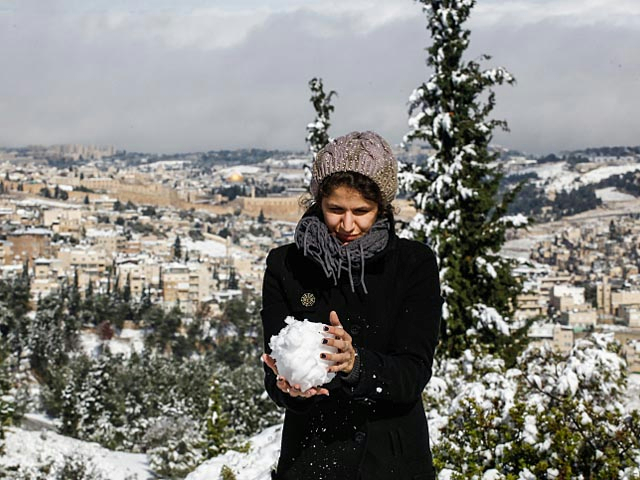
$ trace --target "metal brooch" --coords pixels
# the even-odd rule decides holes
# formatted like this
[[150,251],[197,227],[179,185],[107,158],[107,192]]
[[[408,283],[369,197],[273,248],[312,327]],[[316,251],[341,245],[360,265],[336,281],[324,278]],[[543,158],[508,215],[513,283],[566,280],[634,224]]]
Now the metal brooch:
[[314,305],[316,300],[314,295],[311,293],[304,293],[301,297],[301,301],[302,305],[306,307],[310,307]]

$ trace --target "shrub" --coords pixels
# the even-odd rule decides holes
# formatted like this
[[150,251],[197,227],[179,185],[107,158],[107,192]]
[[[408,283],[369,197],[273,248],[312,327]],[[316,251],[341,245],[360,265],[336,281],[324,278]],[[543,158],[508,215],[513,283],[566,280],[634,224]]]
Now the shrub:
[[609,335],[595,335],[578,341],[569,354],[561,354],[546,347],[527,349],[518,359],[516,368],[507,369],[503,361],[490,356],[477,356],[468,350],[459,360],[448,360],[440,364],[424,396],[426,407],[434,433],[434,463],[440,471],[439,478],[452,480],[473,478],[518,480],[549,479],[602,479],[619,478],[628,480],[640,478],[640,414],[636,411],[626,412],[622,403],[626,388],[626,366],[620,355],[620,345]]

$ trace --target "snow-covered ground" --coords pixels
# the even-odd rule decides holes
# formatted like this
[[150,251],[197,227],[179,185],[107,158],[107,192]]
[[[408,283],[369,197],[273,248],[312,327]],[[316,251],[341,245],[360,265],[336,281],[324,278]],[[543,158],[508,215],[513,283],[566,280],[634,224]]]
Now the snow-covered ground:
[[592,170],[582,173],[574,170],[570,170],[567,162],[555,162],[553,163],[538,164],[521,170],[517,173],[536,173],[545,185],[545,189],[551,189],[556,191],[567,190],[572,190],[582,186],[596,183],[613,175],[619,175],[638,170],[640,170],[640,163],[630,163],[622,165],[594,165]]
[[[45,458],[60,459],[65,455],[76,454],[89,459],[95,467],[108,480],[143,480],[154,478],[148,469],[147,457],[143,454],[133,454],[111,451],[96,444],[81,441],[59,435],[50,431],[29,431],[11,427],[7,432],[6,447],[6,454],[0,458],[0,465],[20,465],[27,466],[34,465]],[[252,438],[249,452],[245,454],[234,451],[230,451],[204,463],[187,476],[185,480],[215,480],[219,478],[223,466],[230,468],[236,476],[237,480],[271,480],[270,472],[275,465],[279,454],[282,425],[277,425],[267,429]],[[628,400],[626,404],[628,409],[640,409],[640,374],[631,374],[629,378]]]
[[237,480],[271,480],[270,473],[277,460],[279,454],[282,425],[278,425],[268,428],[251,439],[251,448],[247,454],[231,451],[207,461],[186,477],[186,480],[210,480],[220,478],[221,470],[225,465],[231,469],[236,476]]
[[8,467],[12,466],[31,467],[53,460],[61,461],[65,455],[79,455],[89,460],[94,466],[96,471],[102,474],[104,478],[111,480],[144,480],[154,478],[148,467],[146,455],[111,451],[96,444],[82,441],[60,435],[48,430],[30,431],[12,427],[8,429],[5,442],[5,455],[0,456],[0,465]]
[[184,246],[190,252],[198,251],[201,255],[213,258],[224,257],[228,255],[226,243],[213,240],[193,241],[186,238]]
[[552,234],[540,234],[536,235],[530,235],[520,238],[512,239],[505,242],[500,252],[501,255],[510,258],[526,260],[530,259],[530,255],[537,243],[541,242],[541,241],[553,238]]
[[627,396],[628,400],[626,403],[628,410],[640,410],[640,373],[636,373],[634,374],[630,374],[628,380],[628,389]]
[[631,201],[635,199],[634,195],[627,194],[619,191],[614,187],[607,187],[609,188],[599,189],[595,191],[596,196],[600,199],[605,203]]
[[198,252],[203,256],[215,258],[225,257],[229,255],[235,259],[252,259],[255,254],[239,247],[233,244],[229,250],[225,241],[224,242],[213,240],[193,241],[189,239],[185,239],[183,244],[185,249],[191,254],[194,252]]
[[249,174],[251,175],[260,173],[262,170],[261,168],[253,165],[238,165],[235,166],[224,168],[216,171],[216,174],[223,176],[227,176],[231,175],[235,173],[245,174]]
[[108,346],[112,354],[123,354],[128,357],[133,352],[140,353],[144,350],[144,334],[142,330],[128,329],[125,328],[121,331],[119,336],[116,336],[110,340],[102,341],[97,334],[89,332],[82,332],[80,335],[80,343],[83,351],[88,355],[93,356],[97,356],[100,349],[103,345]]

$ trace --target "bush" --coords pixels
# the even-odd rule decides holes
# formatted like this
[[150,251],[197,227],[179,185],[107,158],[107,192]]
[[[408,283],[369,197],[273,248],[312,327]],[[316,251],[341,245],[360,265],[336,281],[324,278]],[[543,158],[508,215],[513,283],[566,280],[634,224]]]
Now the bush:
[[[49,414],[60,419],[62,433],[84,440],[97,442],[111,449],[148,453],[153,470],[166,477],[182,477],[205,459],[218,454],[229,448],[240,449],[248,438],[262,429],[279,422],[282,416],[265,395],[262,380],[262,371],[259,365],[243,365],[236,370],[215,362],[213,356],[182,359],[149,354],[133,355],[129,358],[104,352],[98,359],[77,355],[54,376],[43,392],[43,399]],[[211,403],[213,396],[219,399],[215,412],[228,421],[217,425],[221,437],[209,438],[206,419],[213,414]],[[222,379],[214,383],[211,392],[212,378]]]
[[515,369],[506,369],[503,361],[489,356],[476,356],[469,350],[459,360],[449,360],[439,365],[424,397],[431,426],[435,427],[434,462],[442,479],[556,479],[640,479],[640,416],[638,412],[625,412],[622,401],[626,388],[626,366],[620,355],[620,346],[610,335],[594,335],[578,342],[567,356],[545,348],[528,348],[519,358]]
[[155,418],[144,438],[144,443],[155,446],[148,451],[150,466],[153,471],[165,477],[174,478],[183,478],[200,464],[205,458],[202,448],[203,440],[198,421],[176,409],[167,412],[161,417]]
[[20,465],[3,472],[0,466],[0,474],[4,475],[8,478],[15,480],[106,480],[106,477],[86,458],[80,455],[75,454],[73,455],[66,455],[61,459],[45,458],[47,459],[38,459],[34,466],[28,466]]
[[223,465],[220,472],[220,480],[236,480],[237,478],[235,474],[231,468],[226,465]]

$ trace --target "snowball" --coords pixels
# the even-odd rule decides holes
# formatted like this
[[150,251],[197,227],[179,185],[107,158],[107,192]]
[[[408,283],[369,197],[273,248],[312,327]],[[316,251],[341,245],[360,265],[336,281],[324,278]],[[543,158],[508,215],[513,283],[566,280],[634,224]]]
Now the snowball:
[[302,391],[327,383],[334,378],[335,373],[330,373],[326,369],[334,363],[320,358],[320,353],[335,353],[338,349],[322,344],[322,338],[335,338],[330,334],[323,331],[323,324],[311,322],[307,320],[299,321],[290,316],[285,319],[286,326],[278,334],[271,337],[269,344],[271,351],[271,356],[276,362],[278,373],[286,379],[292,385],[299,384]]

